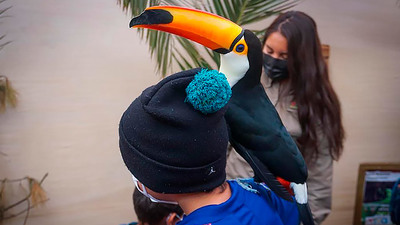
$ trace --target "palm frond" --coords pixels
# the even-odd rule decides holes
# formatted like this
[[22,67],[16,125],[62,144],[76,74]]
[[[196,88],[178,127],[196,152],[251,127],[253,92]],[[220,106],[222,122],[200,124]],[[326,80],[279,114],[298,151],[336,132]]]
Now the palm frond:
[[136,16],[140,14],[142,12],[148,7],[154,6],[156,5],[160,5],[161,1],[159,0],[117,0],[117,2],[122,8],[124,12],[127,12],[131,14]]
[[[263,20],[272,15],[277,14],[289,9],[297,4],[301,0],[191,0],[122,0],[117,0],[123,11],[128,12],[133,16],[137,16],[148,7],[156,5],[173,5],[199,9],[213,13],[229,19],[239,25],[248,25]],[[176,65],[182,70],[198,67],[202,67],[213,68],[213,66],[219,66],[220,60],[220,56],[216,53],[206,48],[201,52],[205,55],[200,54],[194,43],[186,39],[174,36],[163,32],[151,30],[138,29],[141,38],[146,40],[146,42],[149,46],[150,53],[153,59],[155,58],[157,63],[157,71],[164,76]],[[267,25],[254,31],[258,37],[261,37]]]
[[286,10],[296,5],[300,0],[207,0],[207,4],[204,4],[202,9],[219,15],[223,17],[227,18],[239,25],[245,25],[253,23],[265,19],[270,16],[281,12]]
[[[11,8],[13,7],[11,6],[8,7],[3,9],[0,9],[0,18],[1,18],[8,17],[3,15],[3,14]],[[3,2],[5,1],[1,1],[0,4]]]
[[4,48],[3,47],[10,43],[11,43],[11,41],[7,41],[3,43],[1,43],[2,39],[4,39],[6,35],[2,35],[1,37],[0,35],[0,50]]
[[[10,43],[12,41],[3,42],[2,44],[2,41],[5,37],[7,35],[4,35],[0,36],[0,50],[4,48],[3,47]],[[4,15],[5,12],[9,10],[12,6],[7,7],[2,9],[0,9],[0,18],[3,18],[8,16]],[[0,4],[6,1],[4,0],[0,0]]]
[[173,58],[177,63],[181,70],[185,70],[185,68],[187,68],[192,65],[186,60],[186,58],[179,52],[181,51],[177,51],[173,52],[172,56]]
[[[203,47],[206,52],[211,59],[215,62],[216,66],[220,65],[220,55],[214,51],[210,50],[209,48]],[[212,68],[211,66],[210,68]]]

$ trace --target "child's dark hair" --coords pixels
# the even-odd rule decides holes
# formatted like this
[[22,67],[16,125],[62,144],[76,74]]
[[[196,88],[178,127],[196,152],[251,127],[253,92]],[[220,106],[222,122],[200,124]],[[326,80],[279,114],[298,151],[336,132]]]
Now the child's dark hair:
[[143,223],[147,223],[150,225],[157,225],[162,219],[166,217],[171,213],[175,213],[180,216],[183,216],[183,211],[179,205],[168,204],[160,203],[155,203],[141,193],[135,188],[133,195],[133,199],[134,209],[139,221],[143,224]]

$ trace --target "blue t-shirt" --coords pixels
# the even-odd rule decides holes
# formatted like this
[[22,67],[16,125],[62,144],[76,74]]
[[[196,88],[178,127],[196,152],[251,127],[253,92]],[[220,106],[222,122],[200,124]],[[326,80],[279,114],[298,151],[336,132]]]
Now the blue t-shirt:
[[228,181],[232,192],[231,197],[224,203],[217,205],[210,205],[199,208],[183,218],[183,220],[176,225],[285,225],[299,225],[299,217],[297,207],[295,202],[290,202],[283,199],[274,194],[269,188],[262,184],[256,183],[251,179],[236,179],[238,180]]

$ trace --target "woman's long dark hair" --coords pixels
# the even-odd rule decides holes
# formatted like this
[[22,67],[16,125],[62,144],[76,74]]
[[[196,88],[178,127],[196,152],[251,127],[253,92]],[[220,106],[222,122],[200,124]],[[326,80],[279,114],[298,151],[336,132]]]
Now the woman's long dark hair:
[[318,35],[315,21],[310,17],[304,13],[297,11],[292,11],[279,15],[266,30],[263,42],[264,44],[270,33],[279,32],[287,39],[288,45],[288,57],[287,61],[289,74],[289,79],[280,82],[288,83],[287,89],[283,88],[279,93],[280,97],[283,96],[293,95],[298,109],[298,116],[302,131],[302,135],[297,141],[300,149],[307,162],[315,162],[319,152],[319,136],[321,132],[328,141],[330,153],[333,159],[337,160],[340,156],[343,150],[344,130],[342,124],[340,103],[336,94],[330,82],[328,74],[327,66],[323,58],[321,45]]

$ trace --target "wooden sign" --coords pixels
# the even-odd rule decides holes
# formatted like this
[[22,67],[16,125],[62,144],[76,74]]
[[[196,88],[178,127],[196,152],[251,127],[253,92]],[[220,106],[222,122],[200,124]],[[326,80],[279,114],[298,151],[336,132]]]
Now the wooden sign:
[[355,208],[353,222],[354,225],[367,225],[388,224],[392,224],[390,213],[392,193],[399,184],[400,186],[400,163],[364,163],[359,166],[358,178],[356,196]]

